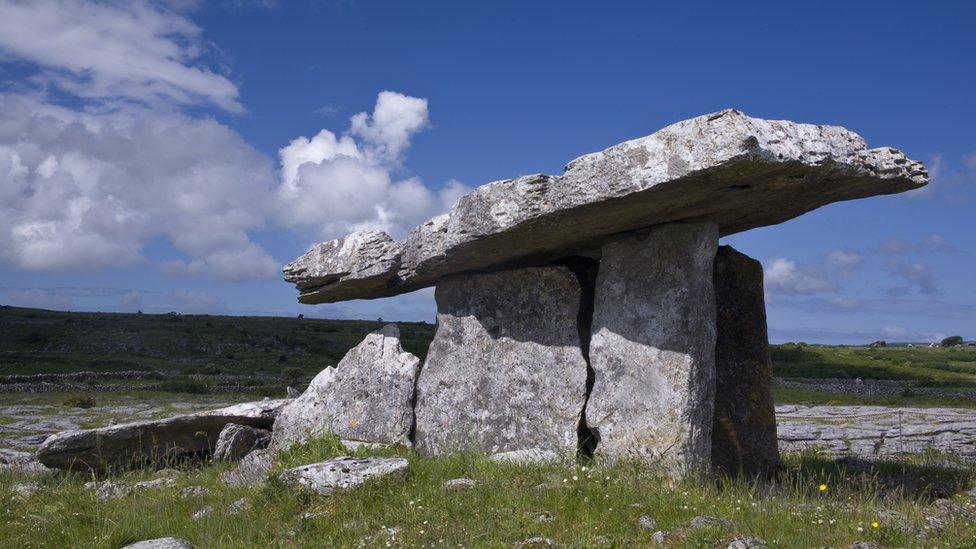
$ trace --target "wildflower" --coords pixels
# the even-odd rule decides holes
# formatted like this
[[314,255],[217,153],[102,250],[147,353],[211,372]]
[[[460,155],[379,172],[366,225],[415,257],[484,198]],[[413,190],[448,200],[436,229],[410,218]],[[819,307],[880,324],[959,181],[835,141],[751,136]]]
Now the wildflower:
[[880,526],[878,521],[872,521],[871,523],[871,527],[876,529]]
[[577,481],[578,479],[579,478],[575,475],[572,477],[573,481]]
[[859,532],[863,532],[863,528],[859,526],[857,528],[858,533]]
[[825,492],[829,489],[828,488],[827,484],[820,484],[818,488],[820,492]]

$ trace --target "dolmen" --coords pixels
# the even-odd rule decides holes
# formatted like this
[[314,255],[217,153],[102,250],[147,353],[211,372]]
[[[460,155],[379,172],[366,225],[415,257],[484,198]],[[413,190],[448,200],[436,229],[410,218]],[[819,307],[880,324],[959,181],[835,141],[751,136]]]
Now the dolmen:
[[423,364],[401,348],[395,326],[371,335],[335,368],[322,373],[303,396],[283,407],[272,436],[272,446],[284,447],[314,433],[328,431],[356,441],[408,445],[427,457],[471,450],[498,455],[574,455],[582,451],[600,459],[649,461],[676,478],[717,470],[752,475],[772,472],[778,463],[761,264],[718,241],[723,236],[782,222],[829,203],[917,189],[929,182],[925,167],[891,147],[867,149],[863,139],[846,128],[751,118],[736,110],[725,110],[676,123],[653,134],[572,160],[561,176],[531,175],[486,184],[461,197],[448,213],[426,221],[398,242],[382,231],[366,230],[316,245],[283,270],[305,304],[379,298],[436,286],[437,330]]

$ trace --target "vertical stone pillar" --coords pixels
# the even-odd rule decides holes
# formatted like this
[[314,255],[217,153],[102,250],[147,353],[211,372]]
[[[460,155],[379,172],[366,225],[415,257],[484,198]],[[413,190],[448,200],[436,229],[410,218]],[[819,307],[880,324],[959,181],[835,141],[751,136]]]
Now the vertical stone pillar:
[[439,281],[435,293],[438,310],[436,333],[417,381],[415,447],[422,455],[437,455],[466,450],[494,453],[534,449],[574,454],[577,446],[577,430],[585,398],[587,366],[581,351],[577,325],[581,290],[576,278],[568,268],[553,266],[456,276]]
[[709,470],[714,399],[715,303],[713,284],[713,260],[717,249],[718,229],[714,223],[667,224],[605,244],[595,290],[595,304],[589,358],[595,377],[587,408],[587,423],[599,438],[594,454],[612,459],[637,459],[659,463],[675,477]]
[[779,464],[775,414],[771,391],[771,366],[769,354],[763,287],[763,271],[760,263],[728,246],[721,246],[716,254],[714,272],[717,314],[716,365],[716,390],[712,445],[712,464],[716,470],[729,474],[757,475],[772,473]]

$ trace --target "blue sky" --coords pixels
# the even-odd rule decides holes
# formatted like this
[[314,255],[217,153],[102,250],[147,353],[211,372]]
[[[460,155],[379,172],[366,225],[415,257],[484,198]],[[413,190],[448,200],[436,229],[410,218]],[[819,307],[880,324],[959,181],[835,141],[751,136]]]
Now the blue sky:
[[831,205],[789,222],[732,236],[726,241],[764,263],[771,339],[819,342],[924,341],[954,334],[976,339],[976,221],[976,107],[972,98],[976,82],[976,10],[970,2],[902,4],[889,2],[723,3],[368,2],[113,2],[0,0],[0,303],[61,309],[120,311],[135,310],[433,320],[434,308],[430,290],[395,298],[312,307],[301,306],[277,270],[312,244],[362,226],[380,226],[396,236],[444,208],[463,190],[494,180],[535,172],[558,173],[569,160],[694,116],[733,106],[757,117],[846,126],[875,146],[896,146],[929,166],[934,182],[922,192]]

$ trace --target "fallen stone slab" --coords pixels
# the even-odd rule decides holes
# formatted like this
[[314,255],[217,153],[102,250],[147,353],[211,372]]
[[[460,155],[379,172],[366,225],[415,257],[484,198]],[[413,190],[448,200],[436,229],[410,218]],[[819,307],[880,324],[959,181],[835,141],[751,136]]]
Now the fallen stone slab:
[[270,441],[271,431],[267,429],[260,429],[233,423],[229,423],[223,428],[218,436],[214,451],[214,459],[224,461],[238,461],[253,450],[265,448]]
[[586,364],[580,346],[577,324],[581,289],[574,274],[566,267],[538,267],[447,278],[436,287],[437,329],[417,382],[415,443],[418,453],[428,456],[471,450],[489,454],[531,449],[576,454],[577,430],[586,392]]
[[335,368],[326,368],[314,378],[305,392],[282,409],[275,423],[272,436],[272,448],[283,449],[321,433],[334,434],[345,440],[373,443],[412,445],[409,436],[413,421],[413,403],[416,380],[420,367],[420,359],[403,350],[399,337],[399,330],[395,324],[388,324],[379,331],[367,335],[362,342],[347,353]]
[[714,263],[714,283],[716,299],[716,339],[715,356],[716,386],[714,416],[712,431],[711,462],[715,469],[729,475],[739,474],[750,476],[773,473],[779,464],[774,405],[771,392],[772,367],[769,353],[763,285],[763,270],[760,263],[728,246],[719,246]]
[[52,470],[37,461],[33,453],[17,451],[18,450],[0,448],[0,473],[8,472],[23,476],[40,476],[51,472]]
[[400,458],[365,458],[341,457],[326,461],[285,470],[279,477],[283,483],[294,488],[310,491],[320,495],[329,495],[337,491],[351,489],[359,486],[371,479],[406,472],[409,466],[407,460]]
[[444,276],[472,271],[541,264],[582,251],[598,249],[617,234],[677,221],[714,222],[722,235],[780,223],[830,203],[915,189],[929,182],[924,166],[890,147],[868,149],[862,137],[842,127],[758,119],[730,109],[675,123],[651,135],[628,141],[569,162],[561,176],[532,175],[485,184],[459,199],[449,213],[434,218],[416,228],[400,243],[381,232],[366,231],[318,245],[284,268],[285,279],[297,285],[300,302],[310,304],[395,295],[435,284]]
[[205,456],[213,451],[220,433],[227,424],[231,423],[266,429],[272,426],[275,415],[287,400],[267,400],[236,405],[216,410],[177,416],[165,419],[134,422],[93,429],[65,431],[49,436],[37,450],[37,459],[47,467],[87,471],[100,471],[136,465],[164,465],[171,461],[193,456]]
[[124,546],[122,549],[192,549],[192,545],[187,541],[183,539],[171,537],[160,538],[140,541],[135,543]]
[[714,371],[716,318],[713,284],[713,262],[717,248],[718,228],[714,223],[666,224],[646,232],[625,236],[604,246],[596,287],[589,357],[595,378],[586,409],[587,425],[599,441],[594,455],[612,460],[640,460],[658,464],[674,478],[709,470],[715,387]]

